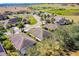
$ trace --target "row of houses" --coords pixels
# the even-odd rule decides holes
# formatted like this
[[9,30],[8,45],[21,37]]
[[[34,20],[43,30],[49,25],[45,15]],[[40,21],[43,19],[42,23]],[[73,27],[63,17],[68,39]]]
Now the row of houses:
[[[31,47],[34,46],[38,41],[41,41],[44,40],[45,38],[51,38],[52,37],[52,32],[49,31],[41,28],[41,27],[35,27],[35,28],[32,28],[26,32],[29,33],[30,35],[27,35],[26,33],[21,32],[21,30],[18,28],[17,27],[12,27],[13,32],[7,32],[7,33],[4,33],[9,36],[9,39],[12,42],[13,45],[16,48],[16,50],[19,50],[23,56],[25,54],[26,50],[28,47]],[[58,16],[54,17],[55,18],[54,24],[51,23],[48,23],[48,24],[44,24],[44,26],[46,29],[54,30],[57,29],[58,25],[63,25],[68,23],[66,19],[63,18]],[[18,19],[18,17],[15,18],[9,19],[9,21],[6,24],[15,24],[19,22],[17,19]],[[26,19],[20,21],[24,21],[25,23]],[[35,37],[33,38],[33,37]],[[36,38],[34,39],[34,38]],[[20,19],[19,20],[20,20]],[[1,46],[2,47],[2,46]],[[2,49],[3,49],[3,48]],[[4,52],[5,52],[5,51]]]
[[28,21],[28,17],[22,18],[16,16],[10,19],[5,20],[4,23],[4,27],[7,28],[11,26],[12,24],[13,26],[18,24],[22,22],[22,23],[26,24],[30,23]]
[[[23,33],[21,31],[18,31],[19,29],[16,29],[17,31],[14,30],[15,31],[15,33],[11,33],[10,31],[9,33],[6,33],[9,36],[9,39],[12,43],[14,47],[16,48],[16,50],[19,50],[23,56],[24,55],[28,47],[31,47],[34,46],[38,41],[41,41],[44,40],[45,38],[48,38],[52,36],[52,33],[39,27],[36,28],[33,28],[28,31],[27,31],[30,35],[27,34],[26,33]],[[18,33],[16,33],[18,31]],[[34,39],[33,37],[35,37]],[[29,36],[32,35],[32,36]],[[34,36],[32,37],[32,36]]]
[[52,23],[60,25],[67,25],[71,23],[72,23],[73,20],[71,21],[68,19],[64,17],[58,15],[52,14],[45,12],[37,11],[36,9],[35,14],[41,17],[41,20],[43,24],[50,23]]

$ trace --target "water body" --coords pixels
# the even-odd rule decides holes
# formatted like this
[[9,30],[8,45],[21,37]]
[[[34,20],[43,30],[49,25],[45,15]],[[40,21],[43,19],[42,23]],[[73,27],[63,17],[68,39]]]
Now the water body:
[[15,6],[29,6],[38,4],[40,3],[2,3],[4,4],[0,4],[0,7],[4,7]]

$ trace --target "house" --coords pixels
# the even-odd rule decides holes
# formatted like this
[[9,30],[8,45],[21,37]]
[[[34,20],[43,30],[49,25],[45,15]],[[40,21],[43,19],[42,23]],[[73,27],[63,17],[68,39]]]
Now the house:
[[2,45],[0,43],[0,56],[6,56],[6,53]]
[[0,20],[4,20],[9,19],[8,16],[0,14]]
[[44,39],[51,38],[52,37],[52,33],[47,30],[43,30],[43,37]]
[[44,28],[50,30],[54,30],[58,27],[57,26],[56,24],[49,23],[51,24],[46,24],[45,23]]
[[39,27],[36,28],[33,28],[28,31],[31,35],[32,35],[39,41],[41,41],[47,37],[48,37],[52,34],[47,31]]
[[23,54],[24,54],[28,46],[31,47],[35,44],[36,44],[36,41],[32,39],[32,38],[27,35],[23,33],[19,33],[21,34],[16,35],[18,34],[15,34],[9,37],[9,38],[13,44],[16,49],[17,50],[18,50]]
[[10,28],[15,26],[19,23],[20,23],[22,19],[18,17],[14,17],[14,18],[9,19],[6,21],[5,22],[4,27],[6,28]]
[[54,23],[57,24],[62,25],[66,25],[71,23],[69,20],[60,16],[55,16],[54,19],[55,19]]
[[21,22],[21,18],[15,17],[16,18],[9,19],[8,24],[18,24],[16,23]]
[[39,41],[43,40],[43,30],[42,29],[38,27],[39,28],[33,28],[28,31],[30,34],[31,34]]

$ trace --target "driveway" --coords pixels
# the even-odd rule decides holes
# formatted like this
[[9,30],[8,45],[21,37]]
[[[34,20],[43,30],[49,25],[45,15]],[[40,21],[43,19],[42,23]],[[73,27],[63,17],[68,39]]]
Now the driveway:
[[40,27],[42,24],[41,19],[42,18],[37,15],[32,15],[37,21],[37,23],[33,25],[29,25],[29,26],[24,28],[25,31],[27,31],[31,29],[32,28]]

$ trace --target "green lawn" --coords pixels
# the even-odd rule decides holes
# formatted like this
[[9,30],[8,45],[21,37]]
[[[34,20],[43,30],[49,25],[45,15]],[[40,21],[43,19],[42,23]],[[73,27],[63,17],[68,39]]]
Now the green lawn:
[[32,26],[33,25],[37,23],[36,19],[32,16],[29,16],[29,22]]
[[52,14],[63,15],[71,15],[75,13],[79,13],[79,9],[78,5],[74,6],[74,7],[69,5],[65,6],[61,4],[40,4],[38,5],[32,6],[32,8],[43,12],[47,12]]
[[79,14],[79,10],[77,9],[64,9],[66,10],[62,9],[64,10],[56,9],[43,9],[38,11],[47,12],[52,14],[63,15],[71,15],[78,12]]

